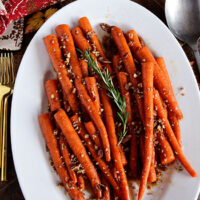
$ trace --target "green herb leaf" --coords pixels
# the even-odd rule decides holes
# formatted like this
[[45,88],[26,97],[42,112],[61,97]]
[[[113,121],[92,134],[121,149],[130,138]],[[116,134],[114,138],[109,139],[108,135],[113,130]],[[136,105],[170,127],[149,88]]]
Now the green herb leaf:
[[122,130],[119,134],[118,132],[119,139],[118,146],[122,141],[125,136],[126,136],[127,132],[127,124],[129,113],[126,112],[126,105],[125,98],[123,97],[121,98],[120,92],[114,86],[111,75],[110,75],[108,70],[107,68],[102,72],[98,65],[97,60],[94,59],[91,55],[91,54],[90,50],[85,50],[85,52],[80,51],[82,50],[77,49],[81,54],[82,55],[86,58],[88,62],[88,66],[103,80],[105,87],[105,89],[109,91],[109,92],[108,96],[112,99],[118,108],[119,109],[119,113],[118,111],[117,114],[123,126]]

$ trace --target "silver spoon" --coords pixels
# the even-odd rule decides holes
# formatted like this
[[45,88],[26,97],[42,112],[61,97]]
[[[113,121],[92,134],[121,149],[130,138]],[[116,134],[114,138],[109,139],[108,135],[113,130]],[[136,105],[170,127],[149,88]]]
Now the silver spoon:
[[200,71],[200,57],[198,49],[198,41],[200,34],[200,0],[166,0],[165,5],[165,14],[167,22],[168,25],[170,29],[177,38],[186,43],[193,49],[199,71]]

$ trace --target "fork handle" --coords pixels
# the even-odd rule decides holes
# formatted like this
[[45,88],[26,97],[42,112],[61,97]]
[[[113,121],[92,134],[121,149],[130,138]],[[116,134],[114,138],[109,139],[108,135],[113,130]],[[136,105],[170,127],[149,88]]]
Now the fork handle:
[[8,99],[10,95],[9,93],[8,95],[4,97],[3,110],[3,129],[2,146],[2,159],[1,176],[1,181],[6,181],[7,179],[7,115],[8,103]]

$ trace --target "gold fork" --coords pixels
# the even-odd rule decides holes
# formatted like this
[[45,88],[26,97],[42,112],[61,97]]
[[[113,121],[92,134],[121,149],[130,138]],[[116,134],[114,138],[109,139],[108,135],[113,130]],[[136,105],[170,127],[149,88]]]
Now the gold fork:
[[3,103],[3,119],[2,136],[2,152],[1,171],[1,181],[6,181],[7,179],[7,118],[8,100],[11,95],[12,95],[13,91],[15,78],[14,71],[13,54],[11,53],[7,53],[7,56],[5,57],[6,61],[4,67],[3,66],[4,72],[2,77],[3,81],[2,82],[5,87],[9,88],[9,92],[4,96]]
[[6,86],[5,87],[6,80],[5,82],[6,74],[6,69],[5,71],[7,64],[7,58],[6,53],[1,53],[0,56],[0,67],[1,71],[0,88],[0,167],[1,169],[2,161],[2,142],[3,132],[2,134],[3,126],[3,100],[4,96],[10,92],[10,88]]

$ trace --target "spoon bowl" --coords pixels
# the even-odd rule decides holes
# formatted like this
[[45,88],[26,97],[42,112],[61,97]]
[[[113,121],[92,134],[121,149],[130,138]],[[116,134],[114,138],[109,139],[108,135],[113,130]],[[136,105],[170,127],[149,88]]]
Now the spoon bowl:
[[200,0],[166,0],[165,5],[165,14],[167,22],[167,23],[170,29],[177,38],[186,43],[193,49],[199,69],[200,69],[200,59],[198,50],[198,46],[197,42],[200,35]]

